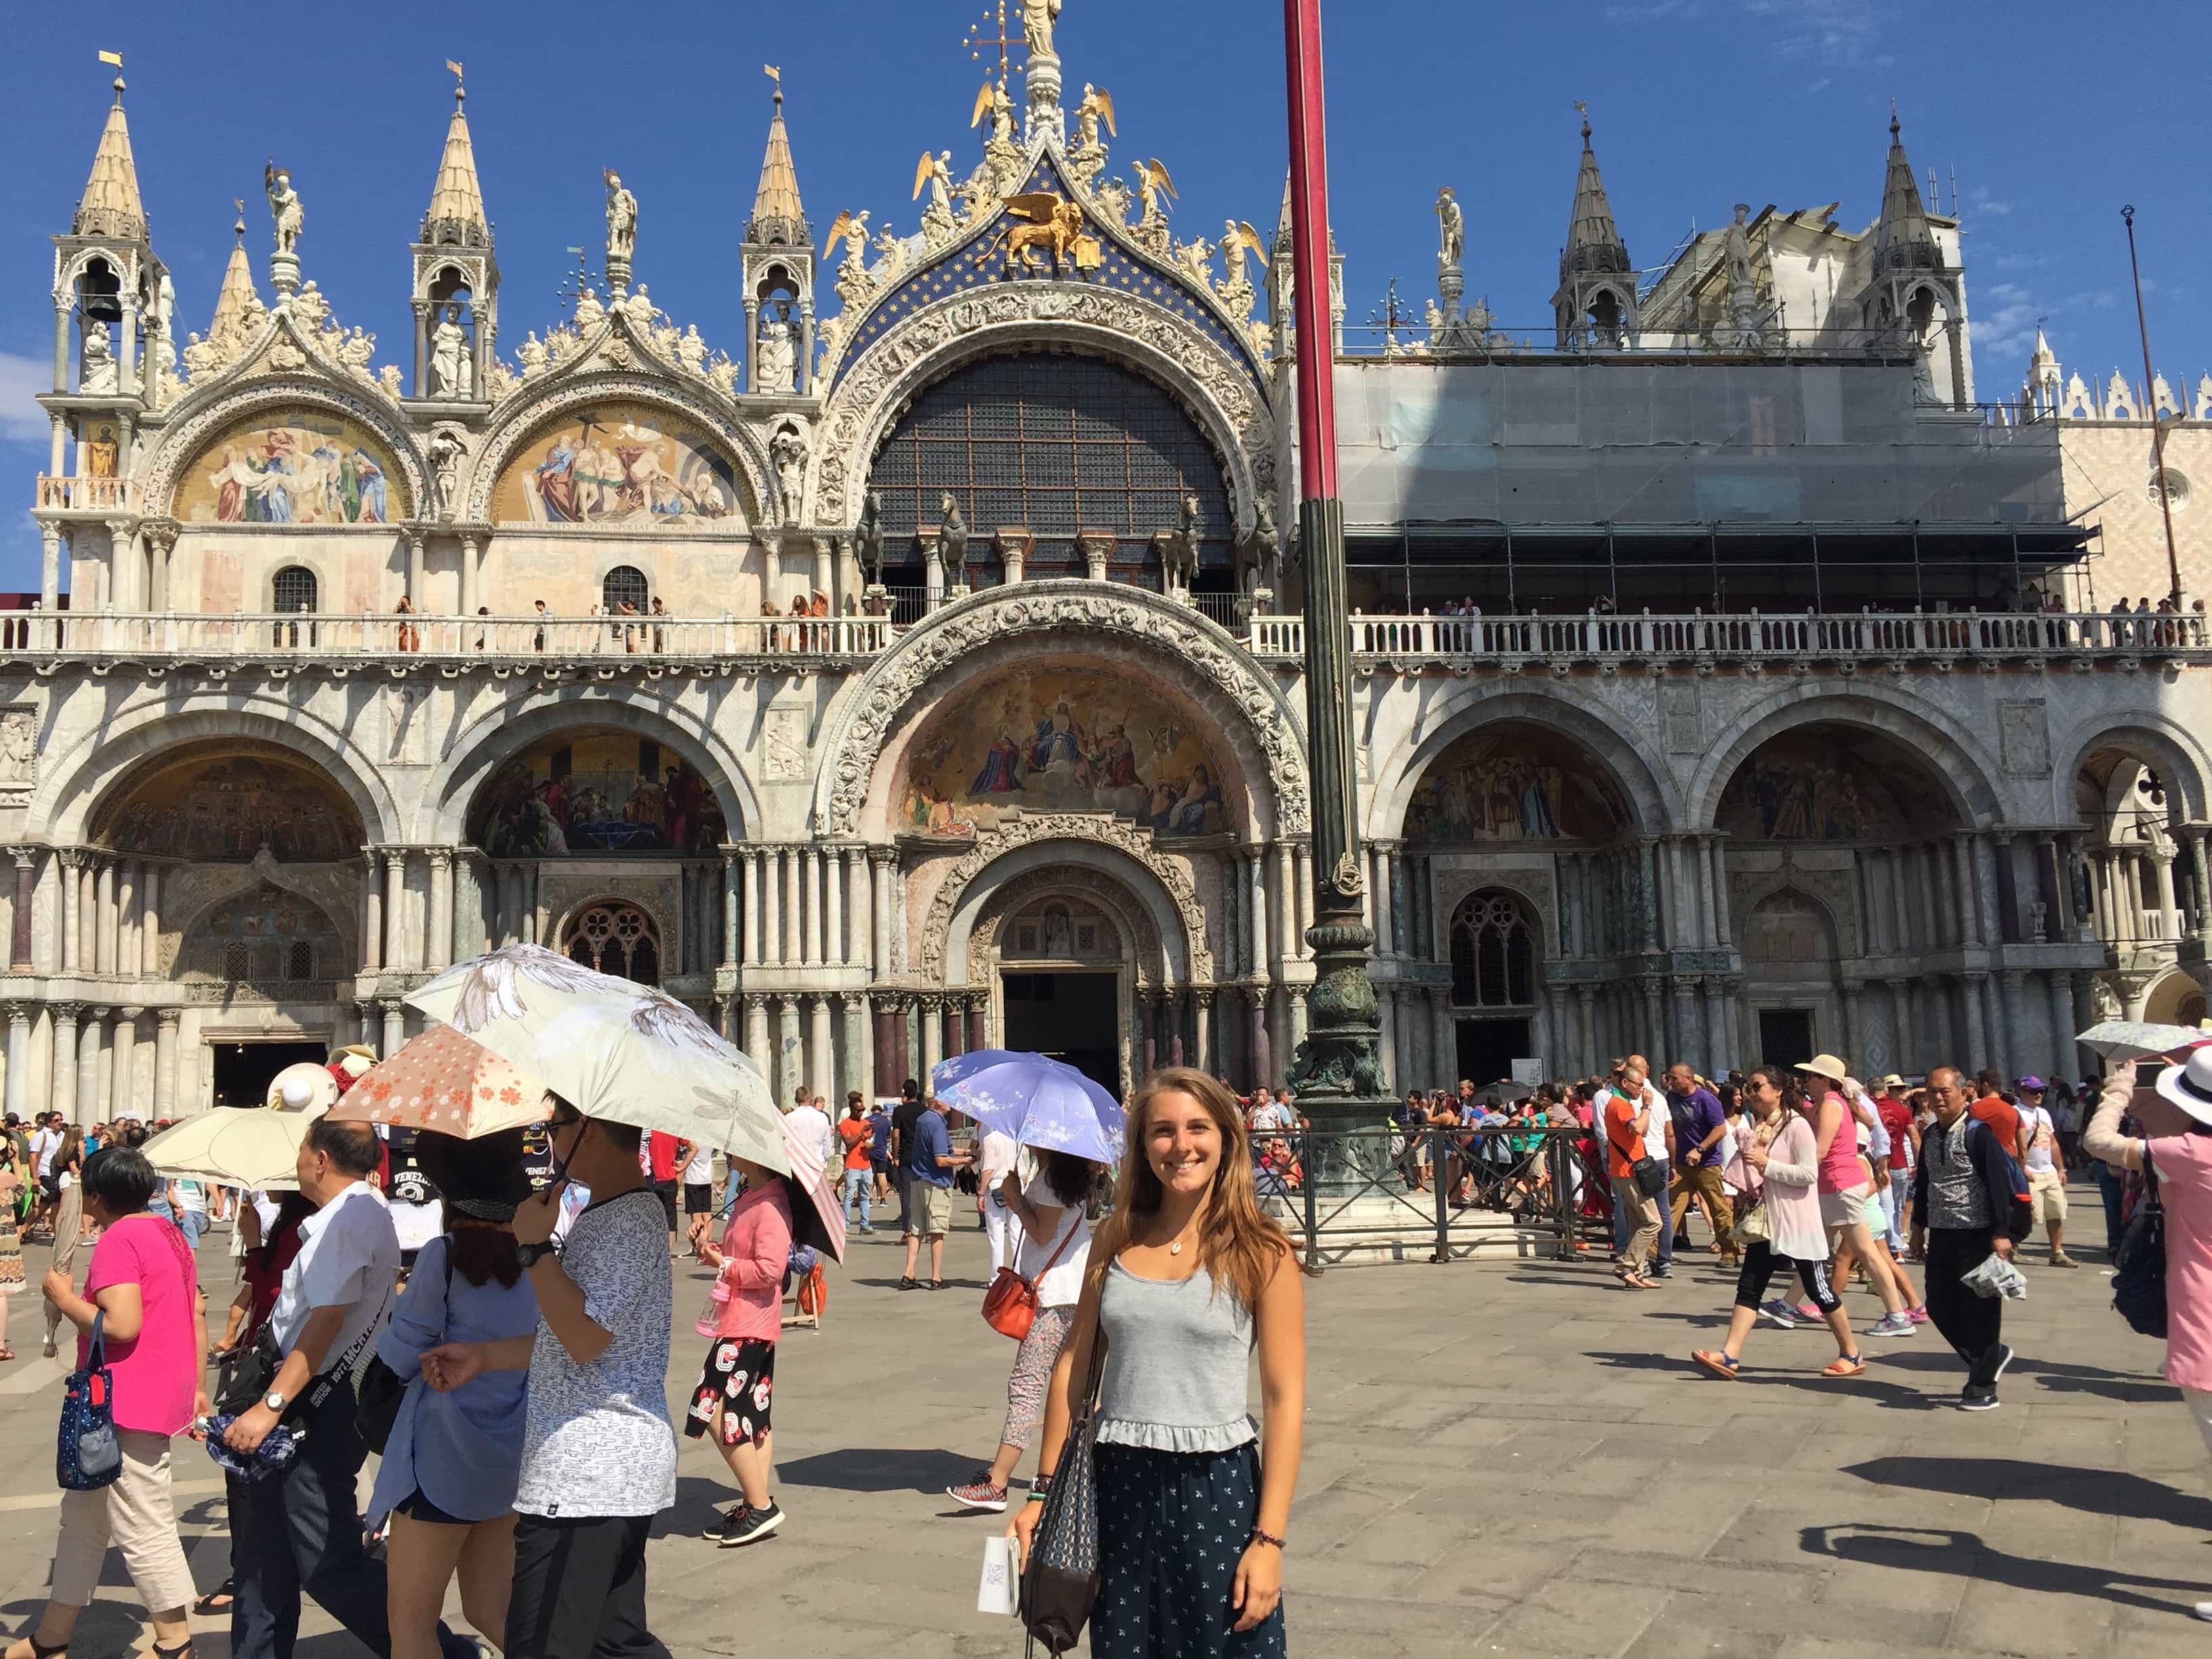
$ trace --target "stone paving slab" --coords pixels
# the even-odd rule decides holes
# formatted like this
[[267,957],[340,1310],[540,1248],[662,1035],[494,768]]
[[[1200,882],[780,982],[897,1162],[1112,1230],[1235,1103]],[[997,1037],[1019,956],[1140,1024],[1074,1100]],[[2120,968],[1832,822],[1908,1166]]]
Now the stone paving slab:
[[[2006,1656],[2142,1659],[2212,1652],[2212,1634],[2186,1611],[2212,1593],[2212,1461],[2146,1342],[2111,1314],[2104,1273],[2041,1268],[2030,1254],[2030,1300],[2008,1308],[2008,1334],[2020,1352],[1996,1414],[1953,1411],[1960,1370],[1932,1332],[1875,1346],[1867,1377],[1838,1384],[1816,1376],[1829,1351],[1820,1331],[1757,1332],[1742,1382],[1708,1381],[1686,1365],[1687,1350],[1719,1340],[1732,1284],[1692,1252],[1659,1294],[1621,1293],[1597,1265],[1531,1261],[1340,1267],[1310,1284],[1308,1449],[1292,1521],[1287,1584],[1291,1651],[1392,1659],[1507,1654],[1540,1659],[1909,1659]],[[997,1437],[1011,1346],[980,1322],[983,1243],[965,1229],[951,1241],[947,1291],[899,1293],[895,1238],[860,1239],[833,1287],[826,1330],[787,1332],[779,1359],[777,1494],[792,1516],[782,1535],[746,1552],[720,1552],[697,1536],[732,1487],[712,1449],[685,1441],[677,1506],[658,1522],[650,1568],[657,1631],[678,1656],[803,1655],[805,1659],[1004,1659],[1022,1649],[1013,1624],[972,1611],[982,1540],[999,1522],[957,1514],[940,1490],[985,1462]],[[59,1364],[38,1359],[36,1304],[21,1300],[11,1333],[21,1360],[0,1370],[0,1618],[21,1629],[44,1592],[58,1501],[49,1475]],[[225,1571],[220,1482],[198,1448],[179,1444],[178,1488],[196,1575],[206,1588]],[[143,1649],[144,1627],[114,1558],[72,1653],[87,1659]],[[680,1273],[671,1396],[681,1400],[697,1344],[689,1328],[707,1277]],[[360,1650],[310,1609],[301,1659],[340,1659]],[[202,1248],[211,1285],[229,1277],[220,1233]],[[198,1652],[222,1659],[228,1642],[212,1620]],[[1863,1291],[1850,1299],[1862,1330],[1880,1310]]]

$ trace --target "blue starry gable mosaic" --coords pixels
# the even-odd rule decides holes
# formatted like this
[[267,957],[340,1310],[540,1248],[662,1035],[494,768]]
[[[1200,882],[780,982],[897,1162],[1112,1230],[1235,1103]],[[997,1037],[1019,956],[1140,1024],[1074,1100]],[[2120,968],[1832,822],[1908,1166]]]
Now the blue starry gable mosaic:
[[[831,382],[833,389],[872,343],[902,319],[947,296],[1017,282],[1072,282],[1128,292],[1170,311],[1213,341],[1244,369],[1261,400],[1269,399],[1267,372],[1238,331],[1227,325],[1209,298],[1198,295],[1184,275],[1146,255],[1128,240],[1125,227],[1114,225],[1066,179],[1049,151],[1037,161],[1018,194],[1054,194],[1080,213],[1079,236],[1091,245],[1081,259],[1056,256],[1047,225],[1031,225],[1003,206],[876,297],[847,344]],[[1014,246],[1009,258],[1008,237],[1029,231],[1036,233]]]

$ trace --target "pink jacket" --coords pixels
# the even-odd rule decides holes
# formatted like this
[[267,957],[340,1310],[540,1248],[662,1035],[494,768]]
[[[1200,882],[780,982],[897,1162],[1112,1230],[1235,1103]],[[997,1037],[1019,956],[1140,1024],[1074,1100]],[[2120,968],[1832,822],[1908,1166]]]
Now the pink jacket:
[[1825,1261],[1829,1253],[1817,1188],[1819,1170],[1814,1130],[1802,1115],[1791,1111],[1789,1121],[1768,1147],[1764,1195],[1771,1231],[1770,1248],[1774,1254],[1798,1261]]
[[720,1245],[724,1258],[711,1302],[695,1328],[702,1336],[776,1340],[781,1325],[781,1285],[792,1243],[792,1218],[783,1182],[777,1180],[742,1195],[733,1207]]

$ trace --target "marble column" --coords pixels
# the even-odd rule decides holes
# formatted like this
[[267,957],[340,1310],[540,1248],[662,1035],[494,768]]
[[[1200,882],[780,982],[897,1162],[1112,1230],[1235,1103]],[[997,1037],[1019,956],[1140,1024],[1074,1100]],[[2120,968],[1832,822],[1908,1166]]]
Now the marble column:
[[903,1056],[897,1051],[895,1004],[896,998],[887,994],[878,994],[869,999],[872,1012],[874,1048],[872,1094],[880,1097],[896,1096],[903,1073]]
[[38,848],[21,845],[9,848],[15,871],[9,950],[9,969],[15,973],[33,971],[33,916],[37,877]]
[[1427,989],[1430,1018],[1432,1030],[1431,1052],[1436,1080],[1431,1086],[1455,1086],[1457,1079],[1458,1057],[1456,1044],[1456,1025],[1447,988],[1433,985]]
[[2187,831],[2194,881],[2193,930],[2197,938],[2212,937],[2212,855],[2208,855],[2208,836],[2212,836],[2212,832],[2199,825]]
[[1272,954],[1278,963],[1293,959],[1297,953],[1296,933],[1297,893],[1291,848],[1287,841],[1279,841],[1273,845],[1275,925]]
[[137,1044],[137,1022],[145,1011],[141,1006],[126,1006],[118,1010],[112,1038],[109,1092],[106,1115],[111,1121],[125,1115],[147,1116],[144,1102],[137,1097],[135,1086],[136,1050]]
[[1163,1042],[1159,995],[1150,989],[1140,988],[1134,998],[1134,1009],[1138,1023],[1138,1049],[1142,1070],[1147,1074],[1159,1066],[1165,1045]]
[[1409,957],[1413,956],[1412,920],[1402,843],[1389,842],[1386,846],[1386,875],[1387,913],[1390,920],[1392,948],[1396,954]]
[[941,1012],[943,1058],[956,1058],[963,1052],[965,997],[954,993],[945,997]]
[[94,972],[105,978],[115,974],[119,939],[115,899],[115,860],[96,856],[94,875]]
[[[1307,1035],[1309,1020],[1308,1000],[1310,988],[1304,985],[1291,985],[1287,988],[1290,1002],[1290,1035],[1293,1056],[1303,1046]],[[1289,1062],[1287,1059],[1284,1068],[1287,1072]]]
[[799,866],[800,962],[809,968],[822,966],[822,856],[817,850],[810,847],[795,850]]
[[822,959],[827,965],[842,966],[847,963],[845,909],[845,848],[831,848],[823,852],[822,880],[824,913]]
[[741,929],[744,909],[742,853],[726,845],[721,853],[720,887],[721,902],[719,933],[719,966],[734,969],[745,959],[741,953]]
[[114,971],[122,977],[135,978],[140,975],[143,949],[138,902],[143,866],[135,860],[118,864],[114,905],[117,920],[117,940]]
[[970,1053],[978,1051],[988,1046],[988,1018],[989,999],[987,993],[978,992],[971,994],[967,1001],[966,1011],[967,1027],[963,1053]]
[[77,1117],[71,1121],[86,1123],[97,1121],[105,1103],[99,1085],[99,1068],[104,1046],[104,1026],[110,1011],[103,1007],[88,1007],[83,1011],[77,1033],[76,1074],[76,1079]]
[[866,848],[855,845],[843,848],[846,933],[842,947],[842,961],[848,965],[868,966],[872,911]]
[[[1398,1080],[1401,1071],[1397,1053],[1396,988],[1385,984],[1376,988],[1379,1024],[1378,1054],[1385,1091],[1395,1097],[1401,1091]],[[1200,1048],[1202,1065],[1203,1043]]]
[[1990,1056],[1980,1063],[1993,1066],[2008,1077],[2018,1074],[2014,1061],[2014,1051],[2005,1000],[2000,994],[1999,975],[1985,973],[1978,976],[1984,1021],[1990,1048]]
[[2054,1075],[2072,1079],[2079,1076],[2079,1052],[2075,1038],[2072,975],[2069,969],[2057,969],[2050,971],[2047,981],[2052,1040],[2051,1061]]
[[1706,977],[1703,981],[1706,1035],[1705,1071],[1710,1078],[1722,1079],[1737,1061],[1728,1042],[1724,981],[1717,975]]
[[1262,847],[1241,848],[1247,890],[1246,921],[1246,942],[1247,970],[1250,976],[1264,983],[1271,977],[1270,940],[1267,891],[1266,852]]
[[775,1098],[780,1102],[789,1102],[797,1088],[809,1082],[805,1074],[805,1057],[799,996],[793,994],[783,994],[774,997],[776,1011],[776,1046],[778,1069],[775,1077]]
[[404,850],[387,850],[384,854],[386,868],[385,931],[384,962],[393,971],[406,971],[413,963],[407,936],[406,918],[408,905],[406,855]]
[[427,931],[428,956],[423,967],[434,972],[452,965],[454,887],[453,849],[444,847],[433,847],[428,850],[429,881]]
[[773,1091],[775,1079],[774,1055],[769,1035],[766,995],[760,993],[746,993],[742,994],[743,1049],[759,1068]]
[[914,1000],[910,996],[900,994],[893,997],[894,1048],[896,1061],[896,1079],[890,1093],[901,1093],[904,1079],[912,1074],[917,1057],[910,1028],[910,1012]]
[[82,854],[79,874],[79,913],[82,934],[79,960],[81,972],[93,975],[96,970],[100,918],[97,883],[101,860],[98,854],[88,850]]
[[158,977],[165,971],[161,957],[161,908],[164,872],[161,866],[149,863],[141,867],[139,910],[140,959],[139,972],[143,977]]
[[471,847],[455,849],[453,911],[451,934],[452,961],[465,961],[483,953],[486,948],[483,881],[485,861],[483,854]]
[[51,1109],[61,1112],[66,1123],[77,1124],[78,1039],[79,1005],[61,1002],[51,1007],[51,1080],[48,1102]]
[[929,1075],[943,1057],[942,1039],[941,997],[924,993],[919,999],[921,1030],[923,1082],[926,1093],[931,1085]]
[[795,846],[780,849],[781,917],[777,960],[787,965],[801,964],[804,932],[801,864],[808,860],[807,850]]
[[177,1106],[179,1033],[182,1010],[167,1006],[157,1011],[155,1060],[154,1105],[155,1117],[176,1115]]
[[1985,1014],[1984,991],[1986,975],[1963,975],[1958,979],[1966,1028],[1967,1054],[1963,1068],[1970,1073],[1980,1068],[1999,1064],[1990,1048],[1990,1033]]
[[763,849],[763,877],[761,890],[762,963],[771,965],[781,965],[787,962],[784,920],[786,885],[785,879],[785,849],[773,846]]
[[1292,850],[1297,884],[1297,918],[1293,944],[1294,954],[1301,959],[1310,959],[1313,953],[1307,935],[1314,924],[1315,912],[1314,878],[1310,842],[1303,841],[1294,843]]
[[823,1094],[826,1104],[835,1112],[838,1108],[833,1039],[831,998],[827,994],[817,994],[810,998],[810,1035],[808,1060],[811,1075],[810,1090]]
[[1264,985],[1247,988],[1251,1062],[1250,1085],[1255,1087],[1272,1087],[1273,1073],[1267,1021],[1268,992]]
[[1892,978],[1886,982],[1892,1000],[1894,1027],[1897,1033],[1898,1060],[1895,1069],[1903,1074],[1927,1070],[1915,1042],[1911,988],[1910,981],[1902,978]]
[[4,1111],[21,1122],[28,1122],[31,1115],[29,1041],[32,1009],[23,1002],[12,1002],[6,1006],[8,1025],[5,1052]]
[[763,856],[758,848],[748,848],[727,855],[732,866],[733,879],[741,879],[741,893],[731,913],[740,930],[740,939],[734,960],[751,967],[763,963],[762,917],[763,904]]
[[1600,1045],[1597,1041],[1596,988],[1584,983],[1575,988],[1577,1034],[1570,1067],[1575,1075],[1586,1076],[1595,1072],[1599,1063],[1595,1057]]
[[1839,990],[1844,1024],[1844,1060],[1855,1074],[1863,1079],[1869,1069],[1864,1049],[1864,1023],[1862,1005],[1864,986],[1862,981],[1844,981]]
[[1983,941],[1980,923],[1980,908],[1972,850],[1972,838],[1967,832],[1955,832],[1952,838],[1953,856],[1952,869],[1960,940],[1965,945],[1979,945]]
[[381,1020],[381,1041],[379,1052],[381,1056],[389,1056],[396,1052],[404,1041],[404,1005],[397,999],[380,1000],[377,1004]]
[[2156,937],[2164,940],[2178,940],[2180,936],[2173,869],[2176,856],[2170,851],[2154,851],[2148,859],[2153,869],[2155,898],[2160,915]]
[[893,905],[898,856],[896,848],[871,848],[868,855],[872,873],[872,895],[873,976],[879,980],[889,978],[893,970]]
[[75,848],[64,848],[58,854],[62,903],[61,950],[59,953],[59,970],[65,975],[76,975],[82,971],[80,872],[84,855]]
[[1395,873],[1398,843],[1381,841],[1369,845],[1373,872],[1370,885],[1376,956],[1394,956],[1400,953],[1395,907],[1392,896],[1395,884]]

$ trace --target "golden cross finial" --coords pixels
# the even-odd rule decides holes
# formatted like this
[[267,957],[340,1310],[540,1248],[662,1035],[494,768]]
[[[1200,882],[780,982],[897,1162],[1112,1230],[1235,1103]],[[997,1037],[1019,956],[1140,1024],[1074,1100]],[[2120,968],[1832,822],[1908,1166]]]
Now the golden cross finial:
[[[1024,43],[1021,36],[1008,34],[1006,0],[996,0],[995,11],[988,5],[981,21],[971,26],[962,44],[971,50],[971,56],[980,61],[986,48],[996,47],[998,64],[997,78],[1001,89],[1006,86],[1010,70],[1009,48]],[[986,34],[981,31],[995,23],[995,34]]]

